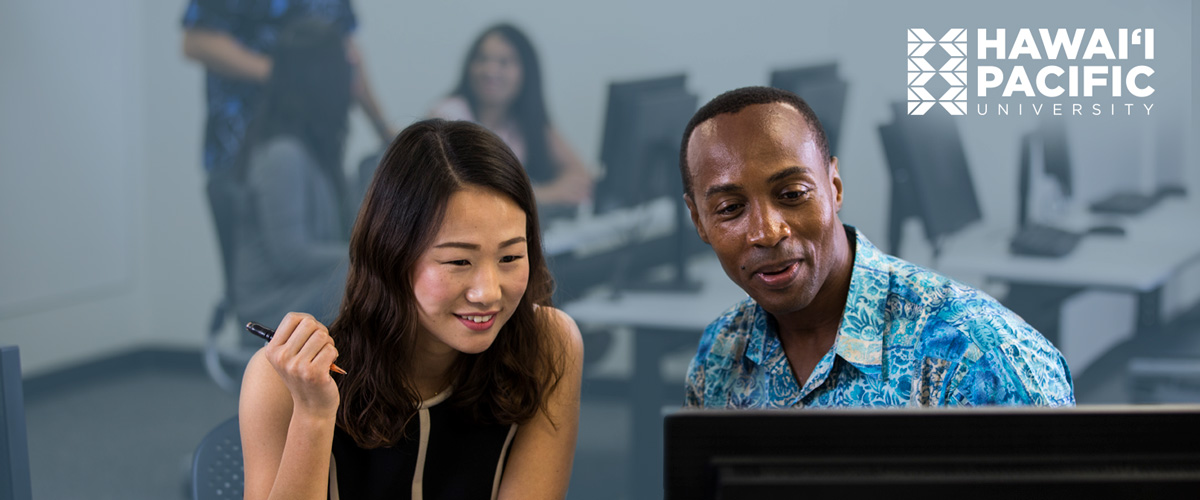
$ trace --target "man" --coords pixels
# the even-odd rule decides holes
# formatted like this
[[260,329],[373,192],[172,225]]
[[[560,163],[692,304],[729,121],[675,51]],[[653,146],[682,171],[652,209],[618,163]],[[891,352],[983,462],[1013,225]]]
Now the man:
[[354,67],[354,96],[367,115],[382,141],[389,142],[395,133],[383,115],[367,82],[364,64],[351,35],[358,25],[348,0],[190,0],[183,19],[184,34],[183,51],[187,57],[204,65],[206,69],[207,116],[203,164],[208,173],[234,165],[240,152],[258,95],[271,73],[271,53],[280,29],[288,20],[299,17],[315,17],[334,24],[344,33],[348,56]]
[[798,96],[778,89],[751,87],[724,93],[701,108],[688,124],[683,139],[680,168],[685,190],[685,200],[701,239],[713,247],[727,275],[750,295],[714,321],[705,331],[687,377],[687,406],[709,408],[779,408],[844,406],[1073,405],[1074,397],[1069,371],[1060,353],[1032,327],[986,294],[879,251],[862,233],[838,220],[844,192],[837,159],[830,156],[826,136],[813,111]]

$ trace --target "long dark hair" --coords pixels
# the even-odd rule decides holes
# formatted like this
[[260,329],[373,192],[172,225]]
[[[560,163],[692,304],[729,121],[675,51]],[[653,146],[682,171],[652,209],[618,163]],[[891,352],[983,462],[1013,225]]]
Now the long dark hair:
[[529,282],[519,305],[487,351],[475,355],[461,354],[451,369],[454,391],[447,403],[469,409],[476,421],[487,423],[523,423],[539,411],[546,411],[547,397],[563,375],[561,344],[550,328],[548,308],[535,311],[535,304],[549,306],[554,285],[543,255],[535,202],[530,180],[511,151],[497,136],[474,123],[433,119],[415,123],[402,131],[386,150],[361,207],[351,236],[348,280],[338,319],[329,327],[343,362],[355,368],[338,381],[341,399],[337,422],[362,448],[393,445],[402,438],[405,425],[421,404],[412,377],[403,367],[410,366],[419,322],[411,275],[416,263],[438,233],[450,195],[472,185],[495,191],[514,201],[526,214],[526,236],[528,244]]
[[473,115],[478,117],[479,107],[478,97],[470,85],[470,64],[478,57],[483,41],[490,35],[497,34],[516,49],[522,72],[521,88],[510,107],[510,112],[521,131],[526,144],[525,167],[531,177],[539,182],[549,181],[556,176],[556,170],[551,160],[546,139],[546,132],[550,124],[543,93],[540,66],[536,52],[528,37],[513,24],[501,23],[485,29],[475,40],[464,61],[458,85],[451,94],[463,97],[467,102]]
[[277,43],[271,54],[272,71],[247,134],[247,143],[244,147],[239,175],[245,177],[250,151],[278,136],[293,136],[308,150],[341,192],[345,188],[342,161],[348,123],[348,113],[351,102],[351,67],[347,57],[342,33],[331,24],[314,18],[297,18],[287,23],[280,31]]

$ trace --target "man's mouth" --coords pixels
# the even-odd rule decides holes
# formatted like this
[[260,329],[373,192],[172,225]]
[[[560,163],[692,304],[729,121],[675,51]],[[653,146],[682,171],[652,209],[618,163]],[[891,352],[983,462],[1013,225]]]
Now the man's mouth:
[[787,261],[768,264],[758,268],[753,274],[752,278],[768,288],[779,288],[789,286],[798,274],[800,265],[804,260],[800,259]]

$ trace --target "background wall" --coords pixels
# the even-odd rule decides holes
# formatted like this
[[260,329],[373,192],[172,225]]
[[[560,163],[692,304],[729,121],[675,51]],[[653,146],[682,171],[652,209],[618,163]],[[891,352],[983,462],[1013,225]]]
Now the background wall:
[[[62,0],[53,2],[11,1],[0,3],[0,249],[0,343],[21,345],[26,374],[41,373],[150,343],[190,347],[199,346],[221,284],[215,241],[202,193],[204,177],[200,161],[203,92],[202,69],[182,58],[179,22],[185,3],[144,0]],[[702,102],[733,87],[767,83],[772,68],[836,60],[850,87],[839,158],[848,197],[841,216],[880,243],[886,239],[887,173],[875,126],[890,120],[889,101],[903,99],[904,29],[909,28],[1057,26],[1145,26],[1157,29],[1156,110],[1174,106],[1196,117],[1193,4],[1185,0],[1146,2],[1062,2],[1020,1],[968,6],[952,1],[892,2],[645,2],[622,0],[583,3],[524,0],[509,2],[458,1],[418,3],[356,0],[359,36],[377,95],[391,121],[400,127],[418,118],[453,85],[469,43],[484,26],[500,20],[514,21],[529,33],[540,52],[551,115],[565,137],[588,159],[597,159],[608,82],[683,71]],[[1014,224],[1018,136],[1035,125],[1033,119],[966,117],[960,125],[986,221],[1003,226]],[[1140,162],[1143,140],[1130,140],[1146,121],[1077,118],[1068,121],[1079,158],[1123,169],[1113,155]],[[378,146],[360,113],[355,119],[348,165]],[[1184,173],[1194,194],[1200,187],[1194,156]],[[929,252],[918,243],[904,253],[920,263]],[[1196,144],[1194,128],[1185,137]]]

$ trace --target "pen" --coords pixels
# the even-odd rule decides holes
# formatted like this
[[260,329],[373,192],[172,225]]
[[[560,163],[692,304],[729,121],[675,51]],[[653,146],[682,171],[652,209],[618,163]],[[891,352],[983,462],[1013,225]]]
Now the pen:
[[[263,325],[253,322],[248,322],[245,327],[249,332],[268,341],[270,341],[273,337],[275,332],[271,329]],[[347,372],[335,364],[331,364],[330,371],[345,375]]]

